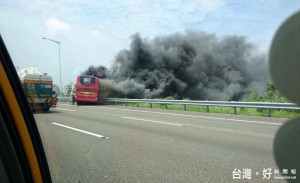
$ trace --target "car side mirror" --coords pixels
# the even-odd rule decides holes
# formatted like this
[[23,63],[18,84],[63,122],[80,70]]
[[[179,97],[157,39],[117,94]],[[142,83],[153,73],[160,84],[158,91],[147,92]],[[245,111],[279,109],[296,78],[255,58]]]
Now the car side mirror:
[[[299,82],[300,74],[299,70],[300,66],[300,22],[300,12],[297,12],[286,20],[277,31],[273,40],[270,52],[270,71],[274,84],[283,95],[292,102],[300,105],[300,100],[299,96],[300,90],[300,86]],[[300,145],[299,141],[300,137],[300,118],[298,117],[286,122],[277,132],[275,137],[273,146],[274,148],[274,156],[277,164],[280,169],[300,169]],[[291,180],[288,182],[297,182],[297,180]]]
[[57,94],[54,90],[52,93],[52,97],[55,98],[57,97]]

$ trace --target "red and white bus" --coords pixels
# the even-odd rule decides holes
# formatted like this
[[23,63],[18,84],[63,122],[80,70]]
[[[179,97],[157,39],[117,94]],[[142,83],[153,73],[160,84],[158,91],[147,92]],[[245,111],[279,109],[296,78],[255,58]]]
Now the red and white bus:
[[98,89],[99,82],[98,77],[96,77],[88,75],[79,75],[77,78],[76,84],[75,87],[75,100],[77,103],[77,105],[79,105],[83,103],[97,103],[98,101],[98,95],[99,87]]

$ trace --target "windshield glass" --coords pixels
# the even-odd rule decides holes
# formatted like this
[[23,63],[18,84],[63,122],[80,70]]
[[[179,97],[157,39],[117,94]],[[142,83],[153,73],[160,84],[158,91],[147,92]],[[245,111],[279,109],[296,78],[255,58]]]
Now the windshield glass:
[[94,85],[95,83],[95,78],[94,77],[82,76],[80,78],[80,83],[86,85]]
[[20,79],[38,126],[48,160],[53,182],[231,182],[284,182],[295,177],[299,181],[300,169],[296,171],[297,167],[279,167],[274,156],[275,135],[287,121],[300,116],[300,108],[279,91],[270,74],[270,48],[277,29],[286,19],[299,10],[300,1],[260,0],[214,0],[184,1],[176,0],[132,1],[114,0],[110,1],[58,0],[29,1],[8,0],[0,2],[0,31],[17,71],[21,73]]

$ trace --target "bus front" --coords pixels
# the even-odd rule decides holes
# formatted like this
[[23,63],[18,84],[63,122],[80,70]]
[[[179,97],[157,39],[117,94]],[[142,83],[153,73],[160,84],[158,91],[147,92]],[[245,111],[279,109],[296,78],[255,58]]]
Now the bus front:
[[81,75],[77,77],[77,80],[75,88],[75,100],[77,103],[79,105],[83,103],[97,103],[98,101],[98,78],[93,76],[85,75]]

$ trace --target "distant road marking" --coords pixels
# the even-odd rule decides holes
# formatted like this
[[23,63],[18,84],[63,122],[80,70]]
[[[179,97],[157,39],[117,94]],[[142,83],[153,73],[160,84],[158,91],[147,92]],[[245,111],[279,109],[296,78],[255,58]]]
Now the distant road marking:
[[125,117],[123,117],[121,118],[128,119],[136,120],[149,122],[163,124],[170,125],[183,127],[185,125],[171,123],[165,122],[156,121],[152,120],[143,119],[137,118]]
[[110,137],[108,137],[94,133],[86,131],[79,129],[64,125],[54,122],[51,123],[54,125],[55,125],[70,129],[76,131],[90,135],[95,136],[101,138],[107,139]]
[[77,111],[75,110],[67,109],[61,108],[57,108],[55,109],[68,111],[75,112]]
[[[116,110],[130,111],[135,112],[141,112],[145,113],[160,114],[166,115],[181,116],[185,117],[202,118],[208,119],[225,120],[234,121],[248,123],[266,124],[273,125],[277,125],[279,126],[284,124],[278,123],[267,122],[259,121],[241,120],[237,119],[223,118],[214,117],[200,116],[184,114],[166,113],[162,112],[146,111],[139,110],[127,109],[114,108],[106,107],[97,107],[95,108],[100,108]],[[87,107],[93,107],[91,106],[84,106]]]

